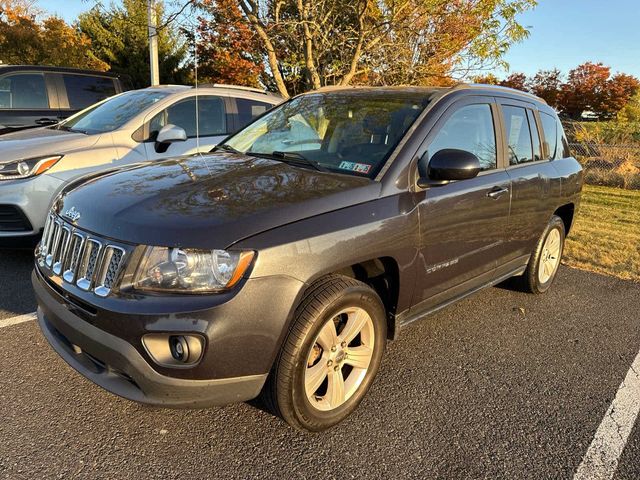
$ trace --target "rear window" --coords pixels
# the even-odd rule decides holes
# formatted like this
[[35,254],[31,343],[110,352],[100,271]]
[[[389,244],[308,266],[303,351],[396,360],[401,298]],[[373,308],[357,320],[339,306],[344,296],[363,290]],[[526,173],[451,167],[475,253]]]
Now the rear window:
[[70,108],[73,109],[82,109],[100,101],[110,96],[115,95],[116,92],[113,79],[104,77],[63,74],[63,79],[66,90]]
[[10,75],[0,78],[0,108],[5,109],[49,109],[49,103],[44,76],[42,73],[20,73]]

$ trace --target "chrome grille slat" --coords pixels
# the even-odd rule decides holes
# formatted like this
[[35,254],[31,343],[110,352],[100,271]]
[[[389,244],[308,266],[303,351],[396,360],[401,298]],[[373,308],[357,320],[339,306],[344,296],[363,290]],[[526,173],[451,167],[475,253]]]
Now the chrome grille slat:
[[63,274],[63,279],[70,283],[74,282],[76,273],[78,268],[84,243],[85,237],[75,231],[72,235],[72,239],[70,243],[69,253],[65,262]]
[[100,296],[107,296],[111,290],[116,279],[123,262],[125,251],[120,248],[108,244],[105,248],[100,273],[97,277],[96,286],[94,290],[95,293]]
[[69,243],[71,232],[69,228],[65,226],[62,226],[61,229],[60,239],[58,248],[53,259],[53,263],[52,270],[56,275],[60,275],[62,271],[64,261],[68,254]]
[[83,290],[90,290],[93,283],[93,276],[102,249],[102,245],[97,239],[90,238],[85,241],[85,247],[81,258],[81,262],[78,271],[76,284]]
[[54,258],[57,252],[56,251],[59,245],[62,225],[60,221],[54,221],[52,233],[52,240],[49,245],[48,252],[45,258],[45,264],[51,268],[53,264]]
[[47,218],[41,243],[36,253],[38,268],[49,270],[52,276],[62,277],[63,282],[75,285],[82,290],[91,291],[98,296],[105,297],[113,290],[124,265],[127,252],[125,248],[109,243],[85,233],[51,213]]

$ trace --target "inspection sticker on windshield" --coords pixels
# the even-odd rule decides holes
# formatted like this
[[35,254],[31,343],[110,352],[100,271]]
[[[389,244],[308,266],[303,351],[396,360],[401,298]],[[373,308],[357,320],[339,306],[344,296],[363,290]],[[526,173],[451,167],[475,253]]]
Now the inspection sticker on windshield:
[[359,173],[367,174],[371,169],[371,165],[366,164],[342,161],[339,166],[340,169],[348,170],[353,171]]

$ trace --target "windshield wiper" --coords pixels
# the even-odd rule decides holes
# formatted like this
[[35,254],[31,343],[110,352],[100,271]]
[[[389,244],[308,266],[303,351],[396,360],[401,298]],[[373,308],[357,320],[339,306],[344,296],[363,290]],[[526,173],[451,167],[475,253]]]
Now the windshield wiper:
[[60,130],[62,130],[75,133],[81,133],[87,135],[88,135],[88,131],[80,129],[74,129],[74,128],[63,125],[58,125],[56,128]]
[[218,144],[210,151],[213,152],[217,150],[221,150],[229,152],[238,154],[242,154],[243,153],[227,144]]
[[330,171],[319,164],[319,163],[306,157],[298,152],[273,151],[270,156],[274,158],[285,162],[285,163],[311,166],[313,168],[319,171],[326,172]]

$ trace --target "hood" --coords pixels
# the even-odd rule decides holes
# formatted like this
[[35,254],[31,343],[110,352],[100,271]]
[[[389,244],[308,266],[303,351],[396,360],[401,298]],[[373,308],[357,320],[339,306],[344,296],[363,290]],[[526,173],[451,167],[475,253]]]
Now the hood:
[[75,221],[78,227],[103,236],[134,244],[204,248],[225,248],[240,240],[270,229],[316,215],[378,198],[381,185],[367,178],[315,171],[272,160],[226,153],[216,153],[205,156],[182,157],[134,167],[96,177],[62,194],[54,206],[62,215],[73,207],[81,216]]
[[101,135],[86,135],[82,133],[72,132],[45,127],[24,130],[0,135],[0,152],[2,152],[0,159],[0,163],[4,163],[22,159],[58,154],[64,154],[75,150],[92,147],[96,143]]

